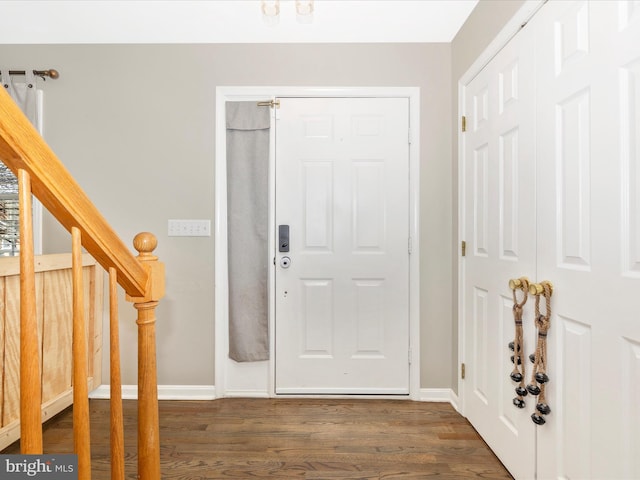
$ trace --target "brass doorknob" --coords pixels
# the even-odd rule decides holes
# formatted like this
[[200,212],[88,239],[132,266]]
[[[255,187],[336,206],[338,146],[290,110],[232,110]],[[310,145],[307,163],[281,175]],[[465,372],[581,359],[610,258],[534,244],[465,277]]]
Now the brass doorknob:
[[539,283],[531,283],[529,286],[529,293],[532,295],[539,295],[543,294],[545,285],[549,287],[549,290],[552,295],[553,291],[553,284],[549,281],[546,281],[546,280]]
[[519,288],[523,289],[524,282],[528,282],[528,278],[526,277],[521,277],[517,279],[510,279],[509,282],[509,287],[511,290],[515,290]]

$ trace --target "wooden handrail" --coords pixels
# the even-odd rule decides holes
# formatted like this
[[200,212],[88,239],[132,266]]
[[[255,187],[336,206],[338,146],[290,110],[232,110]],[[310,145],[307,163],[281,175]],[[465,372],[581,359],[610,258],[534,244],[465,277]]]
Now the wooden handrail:
[[147,271],[138,261],[113,230],[57,157],[4,89],[0,89],[0,159],[16,174],[21,169],[30,174],[32,192],[51,213],[70,233],[73,226],[81,230],[83,247],[96,259],[104,269],[116,268],[118,282],[129,296],[144,297],[148,286],[149,276]]

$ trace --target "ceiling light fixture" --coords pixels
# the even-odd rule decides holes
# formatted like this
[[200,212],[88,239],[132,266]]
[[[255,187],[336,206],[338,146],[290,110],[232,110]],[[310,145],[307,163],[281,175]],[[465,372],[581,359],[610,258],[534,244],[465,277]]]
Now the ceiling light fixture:
[[314,0],[296,0],[296,17],[298,22],[307,24],[313,22]]
[[[261,8],[264,22],[273,27],[279,23],[280,9],[280,0],[261,0]],[[314,5],[314,0],[295,0],[295,4],[296,18],[299,23],[307,24],[312,23],[313,19]]]

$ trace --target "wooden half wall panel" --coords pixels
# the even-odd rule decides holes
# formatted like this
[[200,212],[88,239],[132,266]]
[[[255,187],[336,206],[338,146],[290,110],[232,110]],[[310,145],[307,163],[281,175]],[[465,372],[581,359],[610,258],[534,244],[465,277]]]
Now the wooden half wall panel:
[[2,313],[5,334],[4,339],[3,382],[2,427],[9,424],[19,416],[19,385],[20,365],[19,360],[20,338],[19,294],[20,284],[19,275],[0,277],[0,282],[3,286],[4,296],[4,309]]
[[[41,356],[40,360],[42,389],[42,421],[49,419],[71,404],[73,388],[72,381],[72,279],[70,254],[55,254],[36,257],[36,295],[38,323],[38,334]],[[17,258],[2,258],[0,262],[0,352],[2,363],[0,389],[0,451],[20,437],[19,410],[19,264]],[[100,386],[102,333],[103,270],[90,255],[84,254],[83,259],[83,277],[88,346],[88,390]]]
[[44,278],[43,289],[44,332],[42,346],[42,398],[44,404],[60,393],[72,388],[72,292],[71,271],[66,269],[46,272],[42,274]]

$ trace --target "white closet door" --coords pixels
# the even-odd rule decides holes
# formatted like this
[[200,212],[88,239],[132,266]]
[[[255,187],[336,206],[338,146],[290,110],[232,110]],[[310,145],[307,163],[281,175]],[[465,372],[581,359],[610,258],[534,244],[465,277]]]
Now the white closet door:
[[[462,258],[463,303],[465,380],[462,386],[464,413],[512,474],[519,479],[533,478],[535,467],[535,425],[531,422],[532,398],[525,398],[527,409],[520,409],[513,405],[516,384],[509,377],[513,369],[507,344],[514,339],[513,301],[508,279],[535,276],[535,182],[533,44],[532,32],[524,28],[465,89],[465,111],[467,119],[467,131],[464,135],[463,158],[461,173],[463,180],[463,231],[460,238],[466,241],[466,256]],[[530,299],[525,310],[526,337],[525,342],[526,352],[534,347]],[[530,370],[528,359],[525,366]]]
[[640,8],[638,2],[585,1],[581,2],[551,2],[542,9],[538,23],[537,64],[538,236],[538,278],[552,281],[554,285],[552,326],[550,332],[548,401],[552,411],[545,425],[538,428],[538,478],[622,479],[640,478],[640,311],[637,301],[640,285]]

